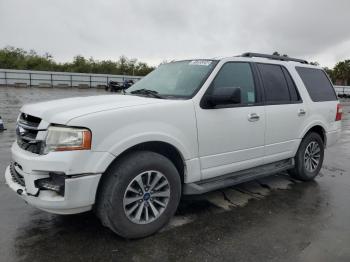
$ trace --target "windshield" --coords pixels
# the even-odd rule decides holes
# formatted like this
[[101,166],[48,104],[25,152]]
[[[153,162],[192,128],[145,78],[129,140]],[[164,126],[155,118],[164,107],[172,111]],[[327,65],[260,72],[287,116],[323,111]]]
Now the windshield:
[[171,97],[188,98],[192,97],[201,86],[209,75],[217,63],[215,60],[189,60],[185,61],[173,62],[161,65],[155,70],[139,81],[127,90],[127,93],[138,93],[137,90],[145,89],[154,91],[163,97]]

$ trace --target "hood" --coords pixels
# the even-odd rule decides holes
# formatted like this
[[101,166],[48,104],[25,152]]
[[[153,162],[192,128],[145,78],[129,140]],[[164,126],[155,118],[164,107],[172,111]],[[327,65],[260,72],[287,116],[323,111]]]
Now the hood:
[[49,123],[65,124],[72,119],[81,116],[93,113],[109,110],[113,110],[121,108],[166,102],[168,100],[128,95],[101,95],[99,96],[79,97],[55,100],[44,102],[24,105],[21,109],[21,112],[38,117]]

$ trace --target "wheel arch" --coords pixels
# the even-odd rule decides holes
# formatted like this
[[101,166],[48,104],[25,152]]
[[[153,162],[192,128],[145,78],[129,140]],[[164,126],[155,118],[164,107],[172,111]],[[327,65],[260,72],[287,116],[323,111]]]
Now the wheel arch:
[[326,130],[323,124],[318,123],[311,126],[310,126],[304,131],[302,136],[300,137],[304,138],[307,135],[312,132],[314,132],[320,135],[324,144],[325,147],[327,143],[327,141]]
[[175,166],[178,171],[181,180],[181,184],[185,183],[184,182],[186,169],[185,163],[185,159],[182,153],[173,145],[169,143],[161,141],[146,141],[148,142],[143,142],[132,146],[126,149],[117,156],[110,163],[104,172],[99,180],[96,192],[95,199],[95,205],[94,210],[98,213],[102,211],[97,208],[96,203],[98,205],[99,200],[103,194],[103,190],[102,190],[104,182],[108,177],[105,173],[115,164],[124,157],[133,152],[142,150],[147,151],[155,152],[160,154],[168,158]]
[[[184,182],[185,170],[185,157],[178,148],[171,144],[167,142],[161,141],[145,141],[147,142],[142,142],[134,145],[126,149],[115,157],[113,161],[109,165],[106,169],[106,171],[121,158],[135,151],[149,151],[157,153],[162,155],[168,158],[175,166],[179,173],[182,183]],[[103,174],[101,178],[103,179]]]

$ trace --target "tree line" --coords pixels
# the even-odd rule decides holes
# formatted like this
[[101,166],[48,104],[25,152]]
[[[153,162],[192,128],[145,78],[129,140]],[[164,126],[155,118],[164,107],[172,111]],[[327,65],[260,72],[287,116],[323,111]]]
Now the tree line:
[[331,77],[334,83],[341,85],[350,85],[350,59],[346,59],[346,60],[338,62],[333,69],[331,69],[325,68],[325,69]]
[[[10,46],[0,49],[0,68],[7,69],[35,70],[46,71],[72,72],[85,73],[115,74],[124,75],[131,75],[144,76],[156,68],[136,59],[130,59],[122,55],[117,61],[107,60],[96,60],[91,57],[88,59],[80,55],[75,56],[72,62],[60,63],[56,62],[49,53],[39,54],[33,50],[27,51],[23,49]],[[338,62],[333,69],[323,67],[335,84],[344,85],[350,85],[350,59],[346,59],[346,60]],[[272,55],[289,56],[285,54],[282,55],[275,51]],[[310,64],[319,65],[319,62],[310,62]]]
[[126,75],[132,75],[143,76],[154,70],[154,67],[148,65],[147,63],[141,62],[136,59],[130,59],[122,55],[117,61],[107,60],[96,60],[92,58],[86,58],[80,55],[75,56],[72,62],[60,63],[56,62],[49,53],[39,54],[33,50],[27,51],[23,49],[9,46],[2,49],[0,49],[0,68],[5,69],[33,70],[46,71],[70,72],[85,73],[92,73]]

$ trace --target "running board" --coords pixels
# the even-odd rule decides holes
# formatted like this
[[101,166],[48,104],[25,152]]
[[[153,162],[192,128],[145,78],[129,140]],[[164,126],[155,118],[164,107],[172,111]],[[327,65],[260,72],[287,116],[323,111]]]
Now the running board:
[[289,159],[280,161],[248,169],[217,177],[193,183],[184,184],[183,191],[183,195],[196,195],[205,193],[211,191],[231,186],[252,180],[260,178],[284,171],[290,169],[294,167],[294,158]]

